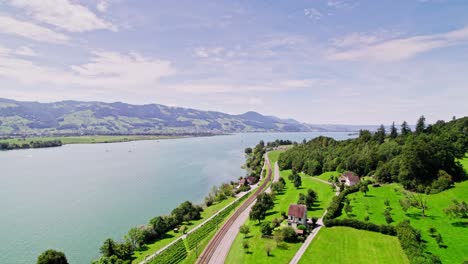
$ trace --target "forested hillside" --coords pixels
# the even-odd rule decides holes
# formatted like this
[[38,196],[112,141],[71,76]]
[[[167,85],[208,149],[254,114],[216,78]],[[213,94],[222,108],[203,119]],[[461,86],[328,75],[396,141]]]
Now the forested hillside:
[[318,175],[323,172],[337,170],[341,171],[348,170],[356,173],[360,176],[374,175],[379,182],[399,182],[407,189],[434,193],[439,192],[449,187],[453,181],[459,181],[465,176],[461,165],[457,160],[463,158],[468,149],[468,116],[448,122],[439,121],[432,125],[426,125],[423,115],[418,121],[414,131],[412,131],[405,121],[399,130],[393,124],[388,132],[383,125],[374,134],[367,130],[361,130],[358,138],[341,141],[337,141],[328,137],[319,137],[307,142],[295,146],[279,156],[279,166],[283,169],[291,169],[297,171],[303,171],[311,175]]

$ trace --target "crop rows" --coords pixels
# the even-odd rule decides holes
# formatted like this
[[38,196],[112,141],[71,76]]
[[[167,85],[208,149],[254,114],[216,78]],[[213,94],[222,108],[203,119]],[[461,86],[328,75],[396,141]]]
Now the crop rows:
[[187,251],[183,240],[182,239],[178,239],[177,241],[159,254],[154,257],[151,261],[152,264],[162,264],[160,263],[169,264],[175,264],[179,263],[184,260],[187,256]]
[[204,224],[199,228],[193,232],[189,234],[186,239],[188,248],[190,250],[194,249],[200,241],[204,239],[223,222],[226,217],[249,195],[245,195],[235,202],[230,205],[209,221]]

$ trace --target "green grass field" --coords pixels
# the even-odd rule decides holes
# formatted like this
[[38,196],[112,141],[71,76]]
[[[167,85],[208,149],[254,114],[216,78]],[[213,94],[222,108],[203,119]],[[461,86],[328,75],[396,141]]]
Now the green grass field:
[[41,141],[58,140],[62,141],[62,144],[79,144],[102,143],[108,143],[121,142],[143,140],[156,140],[176,138],[172,136],[77,136],[75,137],[35,137],[22,139],[18,138],[8,139],[1,139],[0,142],[16,143],[17,144],[27,143],[31,141]]
[[[265,249],[266,244],[276,245],[272,239],[261,238],[260,226],[257,221],[249,220],[245,223],[251,227],[251,233],[245,239],[243,234],[238,234],[226,259],[226,263],[288,263],[292,258],[301,245],[301,243],[287,243],[288,249],[273,248],[270,258],[266,256]],[[319,199],[314,209],[308,212],[308,217],[315,216],[320,217],[331,200],[334,194],[329,185],[315,180],[311,176],[301,175],[302,179],[302,187],[297,190],[287,178],[291,170],[281,171],[281,175],[286,181],[286,190],[281,194],[277,194],[275,198],[275,206],[268,214],[264,221],[271,221],[275,218],[281,217],[281,212],[287,212],[289,205],[296,203],[300,193],[305,193],[310,188],[314,190],[318,193]],[[243,239],[249,240],[250,248],[247,253],[242,247]]]
[[[165,238],[158,240],[151,244],[146,245],[145,250],[135,251],[133,257],[135,258],[131,263],[138,263],[143,260],[147,256],[157,251],[168,244],[182,235],[182,233],[176,233],[173,231],[169,231]],[[192,229],[205,220],[226,206],[230,203],[236,199],[233,197],[229,197],[229,198],[204,209],[204,210],[201,214],[201,219],[195,221],[191,221],[189,225],[187,225],[187,231]]]
[[[392,217],[395,224],[405,219],[409,219],[412,225],[421,231],[422,237],[427,243],[427,251],[440,256],[443,263],[461,263],[465,260],[468,260],[468,249],[467,245],[468,231],[468,219],[449,219],[442,210],[450,205],[453,199],[460,201],[468,201],[468,181],[456,183],[454,187],[437,194],[432,194],[427,196],[429,208],[426,213],[426,217],[421,216],[420,210],[412,208],[406,212],[403,211],[398,201],[403,197],[401,185],[395,184],[391,184],[380,187],[369,187],[369,191],[366,196],[360,192],[351,194],[347,197],[350,199],[353,210],[350,216],[355,217],[360,220],[364,220],[364,216],[368,215],[371,222],[382,224],[386,223],[383,214],[385,207],[384,202],[387,198],[390,203]],[[443,247],[439,247],[434,239],[427,230],[432,227],[436,228],[443,238]],[[468,157],[461,162],[468,168]],[[346,217],[344,211],[340,218]]]
[[336,171],[332,171],[328,172],[325,172],[320,175],[317,176],[313,176],[323,180],[327,181],[329,180],[331,176],[340,176],[341,174],[340,172]]
[[268,156],[270,160],[271,165],[273,166],[276,161],[278,161],[279,155],[283,152],[285,151],[283,150],[273,150],[275,151],[270,151],[268,154]]
[[400,245],[397,237],[385,235],[379,233],[355,229],[347,227],[332,227],[330,228],[322,228],[302,257],[299,263],[303,264],[310,263],[323,263],[344,264],[348,263],[361,264],[388,263],[409,263],[407,258]]

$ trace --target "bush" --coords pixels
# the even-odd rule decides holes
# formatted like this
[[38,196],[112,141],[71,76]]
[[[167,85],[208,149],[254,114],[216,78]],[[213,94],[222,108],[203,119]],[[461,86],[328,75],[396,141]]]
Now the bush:
[[288,226],[281,229],[281,233],[282,231],[284,241],[289,242],[296,242],[297,240],[297,236],[295,230],[291,227]]
[[40,255],[39,256],[37,260],[37,264],[68,264],[65,254],[62,252],[50,249],[48,250],[47,250]]
[[273,228],[271,224],[267,222],[263,222],[265,223],[262,223],[261,228],[261,233],[264,235],[270,236],[272,234]]

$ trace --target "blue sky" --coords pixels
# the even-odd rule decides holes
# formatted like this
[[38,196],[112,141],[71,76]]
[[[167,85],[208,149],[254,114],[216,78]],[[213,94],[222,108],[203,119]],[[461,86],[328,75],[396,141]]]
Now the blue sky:
[[220,111],[236,114],[251,110],[310,123],[373,124],[408,121],[412,123],[423,113],[430,122],[440,119],[448,120],[454,115],[460,117],[468,114],[468,0],[347,1],[343,0],[285,1],[169,1],[133,0],[0,0],[0,97],[47,102],[61,100],[121,101],[140,104],[153,103]]

